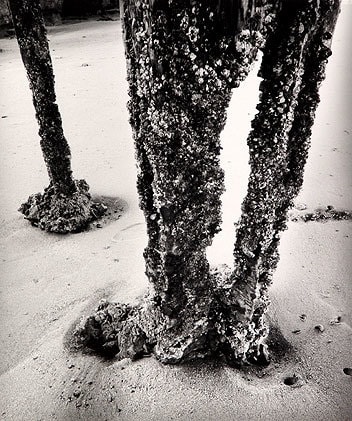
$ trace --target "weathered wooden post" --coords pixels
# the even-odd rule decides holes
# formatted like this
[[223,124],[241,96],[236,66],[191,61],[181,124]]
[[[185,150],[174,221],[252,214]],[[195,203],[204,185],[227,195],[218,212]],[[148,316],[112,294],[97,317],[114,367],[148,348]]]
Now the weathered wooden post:
[[[278,249],[280,234],[286,227],[287,213],[302,185],[305,164],[310,143],[311,128],[314,121],[315,111],[319,102],[319,87],[325,76],[325,66],[331,53],[330,46],[340,4],[339,0],[308,1],[306,2],[283,0],[277,16],[276,30],[270,34],[266,42],[260,73],[263,80],[260,86],[261,95],[257,114],[252,123],[252,129],[248,139],[251,171],[249,179],[248,192],[242,206],[242,216],[239,223],[234,251],[234,271],[226,285],[225,294],[221,294],[216,323],[230,360],[262,362],[267,358],[265,343],[267,328],[264,317],[269,303],[267,292],[279,259]],[[224,310],[224,316],[219,316]]]
[[20,211],[34,224],[45,230],[57,232],[77,231],[85,227],[87,223],[102,215],[105,211],[104,206],[97,203],[93,203],[88,192],[90,186],[83,180],[75,181],[72,177],[70,148],[64,136],[61,118],[56,101],[53,70],[43,17],[39,0],[7,0],[11,11],[17,39],[20,51],[32,92],[34,105],[39,126],[39,133],[41,140],[41,146],[50,181],[50,185],[43,194],[38,193],[29,197],[28,201],[21,206]]
[[[139,167],[138,189],[148,228],[149,242],[145,251],[146,273],[151,283],[151,294],[141,307],[104,303],[84,324],[79,332],[84,343],[118,355],[135,358],[151,351],[163,362],[175,363],[211,355],[222,355],[229,363],[266,362],[267,356],[265,342],[267,331],[264,318],[268,303],[267,290],[278,261],[279,234],[285,228],[287,212],[302,183],[304,166],[314,114],[318,101],[318,90],[330,52],[329,45],[339,8],[339,0],[309,0],[305,2],[278,1],[266,2],[254,1],[124,0],[124,24],[130,98],[129,107]],[[220,145],[219,137],[226,120],[226,111],[232,91],[246,76],[259,48],[263,48],[261,98],[248,140],[251,170],[247,195],[245,199],[234,251],[235,264],[233,273],[210,270],[205,252],[219,228],[220,218],[220,196],[223,190],[223,174],[219,164]]]

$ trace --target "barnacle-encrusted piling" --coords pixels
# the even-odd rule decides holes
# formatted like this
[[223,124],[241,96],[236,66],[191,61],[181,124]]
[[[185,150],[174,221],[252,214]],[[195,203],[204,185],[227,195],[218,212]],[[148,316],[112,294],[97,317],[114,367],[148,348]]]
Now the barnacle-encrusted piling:
[[[216,9],[211,1],[197,2],[178,0],[159,2],[144,0],[139,3],[124,1],[124,26],[131,100],[129,107],[140,169],[138,185],[142,208],[147,222],[149,242],[145,252],[147,274],[152,284],[153,292],[149,298],[150,303],[144,316],[148,336],[156,343],[155,352],[162,361],[173,362],[208,353],[209,314],[215,286],[206,257],[206,247],[210,245],[221,221],[220,196],[223,190],[223,172],[219,165],[220,143],[219,138],[224,125],[232,88],[237,86],[246,77],[263,39],[262,35],[256,28],[261,9],[242,10],[242,16],[237,9],[235,15],[220,8]],[[225,17],[231,21],[224,26]],[[152,320],[149,327],[148,317]]]
[[278,249],[280,234],[286,227],[287,213],[302,185],[305,164],[310,143],[311,128],[314,121],[315,111],[319,101],[319,87],[325,76],[325,67],[331,52],[330,47],[332,36],[339,10],[339,0],[328,0],[318,1],[312,0],[307,2],[297,2],[283,1],[278,17],[275,31],[269,36],[265,47],[260,73],[263,80],[260,86],[261,95],[257,114],[252,123],[252,129],[248,139],[251,171],[249,179],[248,192],[242,206],[242,214],[237,231],[236,241],[234,250],[235,268],[220,298],[215,316],[217,329],[229,360],[264,362],[267,357],[265,341],[268,331],[264,317],[269,303],[267,291],[279,259]]
[[[102,215],[105,211],[104,206],[92,202],[88,193],[88,186],[84,181],[75,182],[72,175],[70,149],[63,132],[61,118],[57,104],[54,83],[54,77],[48,42],[41,8],[39,0],[7,0],[12,14],[13,22],[20,51],[30,84],[36,115],[39,125],[39,133],[41,140],[41,147],[50,179],[50,185],[43,194],[38,194],[30,196],[27,202],[22,205],[20,209],[30,221],[48,231],[61,232],[77,231],[83,228],[92,220]],[[78,187],[84,184],[84,188]]]
[[[338,0],[311,0],[307,2],[231,2],[179,0],[157,1],[142,0],[138,1],[124,0],[124,28],[130,97],[129,107],[139,167],[138,190],[148,229],[149,242],[145,252],[146,272],[151,284],[149,296],[140,307],[103,303],[95,314],[82,324],[79,334],[84,343],[92,345],[101,350],[106,346],[114,355],[135,357],[151,351],[163,362],[174,363],[221,353],[231,363],[258,361],[265,355],[265,339],[267,332],[263,319],[268,303],[266,292],[278,260],[277,248],[280,233],[285,227],[287,211],[300,186],[311,127],[318,98],[317,91],[324,72],[328,49],[325,44],[327,25],[333,26],[338,9]],[[219,137],[224,125],[231,92],[246,76],[259,48],[263,47],[266,38],[262,68],[261,99],[249,138],[251,172],[248,190],[237,235],[234,272],[210,271],[205,253],[220,225],[220,196],[223,190],[223,173],[219,165],[220,144]]]

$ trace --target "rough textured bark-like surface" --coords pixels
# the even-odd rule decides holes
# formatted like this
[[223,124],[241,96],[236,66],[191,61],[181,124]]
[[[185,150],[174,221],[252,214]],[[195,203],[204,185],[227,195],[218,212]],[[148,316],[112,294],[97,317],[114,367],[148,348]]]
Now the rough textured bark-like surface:
[[39,1],[17,0],[9,0],[9,4],[13,17],[18,42],[23,62],[25,66],[33,96],[33,101],[36,112],[36,116],[40,127],[39,131],[43,153],[49,175],[57,190],[67,193],[73,193],[76,189],[72,176],[70,160],[70,150],[63,133],[61,119],[56,101],[53,72],[47,37]]
[[280,232],[286,228],[287,212],[300,189],[303,181],[304,166],[307,158],[312,125],[319,100],[318,88],[325,75],[325,66],[330,53],[330,44],[339,9],[339,0],[326,0],[318,2],[313,0],[305,3],[295,2],[283,2],[281,11],[278,17],[278,26],[266,43],[261,71],[263,81],[260,86],[261,94],[258,112],[252,124],[252,130],[248,139],[251,170],[247,195],[242,207],[243,211],[239,225],[234,252],[235,262],[235,269],[228,283],[228,293],[223,295],[221,301],[226,304],[221,311],[225,310],[222,324],[217,319],[217,326],[223,337],[224,344],[230,359],[258,361],[266,357],[264,340],[268,333],[263,319],[268,306],[267,290],[279,259],[278,250]]
[[[174,362],[199,354],[208,353],[209,317],[213,291],[215,287],[206,257],[206,247],[210,245],[220,223],[220,196],[223,190],[223,173],[219,165],[220,144],[219,137],[224,125],[232,88],[245,78],[262,40],[261,35],[253,27],[253,33],[249,31],[262,9],[256,8],[236,10],[235,14],[227,13],[232,1],[215,8],[215,2],[174,1],[164,2],[124,2],[124,22],[131,100],[129,106],[140,170],[138,183],[142,209],[145,213],[150,241],[145,252],[147,274],[153,286],[152,302],[144,316],[148,337],[154,337],[155,351],[162,361]],[[247,29],[241,31],[246,23]]]
[[4,26],[9,26],[7,25],[11,24],[11,14],[8,7],[7,0],[0,0],[0,28]]
[[[286,227],[286,213],[300,187],[314,112],[318,102],[318,88],[324,74],[325,63],[330,51],[325,43],[336,19],[339,2],[335,0],[279,3],[235,2],[172,0],[165,2],[142,0],[135,2],[124,0],[124,24],[131,100],[129,106],[139,166],[138,189],[148,228],[149,244],[145,251],[146,271],[152,286],[150,295],[141,307],[128,308],[124,305],[103,303],[94,315],[83,324],[79,333],[85,342],[101,349],[105,347],[119,356],[139,356],[152,350],[161,361],[172,363],[213,355],[223,355],[230,363],[263,362],[267,329],[263,321],[268,302],[266,292],[278,260],[279,233]],[[250,152],[251,175],[235,246],[235,271],[210,271],[205,251],[220,226],[220,195],[223,189],[223,174],[219,164],[220,143],[219,136],[226,120],[226,111],[232,90],[246,75],[259,47],[263,46],[263,38],[267,38],[262,67],[261,99],[248,141]]]
[[[124,25],[130,94],[129,108],[133,130],[139,167],[138,186],[140,201],[147,223],[149,242],[145,252],[146,272],[151,284],[151,292],[137,319],[159,359],[165,362],[175,362],[207,355],[212,352],[209,345],[210,313],[215,287],[215,278],[210,272],[206,256],[206,247],[210,245],[221,221],[220,196],[223,190],[223,173],[219,164],[220,144],[219,137],[224,125],[232,88],[245,78],[263,40],[260,31],[262,6],[236,8],[233,2],[170,0],[165,2],[135,1],[125,0],[124,5]],[[104,306],[103,311],[107,318],[114,318],[116,307]],[[91,322],[83,334],[89,336],[89,332]],[[228,14],[228,7],[233,8],[236,13]]]
[[87,227],[89,223],[99,218],[106,212],[107,208],[104,204],[92,201],[89,191],[89,187],[85,180],[75,180],[76,191],[71,194],[63,193],[55,189],[54,185],[51,185],[45,189],[43,193],[32,194],[27,201],[21,205],[19,211],[35,226],[47,231],[58,233],[80,232]]
[[[41,140],[41,146],[50,179],[50,201],[48,197],[48,190],[42,195],[35,195],[30,197],[27,203],[23,204],[20,209],[28,219],[36,223],[40,220],[39,226],[44,229],[60,232],[70,231],[72,226],[74,231],[81,229],[86,224],[85,219],[94,219],[94,213],[90,212],[89,194],[81,189],[77,189],[77,185],[82,185],[83,182],[77,184],[72,177],[70,149],[63,132],[61,118],[56,101],[54,85],[54,76],[44,22],[39,0],[9,0],[8,3],[11,11],[17,39],[24,65],[26,69],[32,92],[34,105],[39,126],[39,133]],[[64,197],[67,197],[67,205],[68,211],[65,211]],[[104,210],[95,204],[95,212]],[[74,224],[72,220],[76,215],[78,220]],[[65,223],[67,213],[70,221]],[[58,198],[60,203],[55,204],[55,198]],[[63,227],[57,230],[52,227]],[[53,205],[57,208],[52,211]],[[56,218],[60,218],[58,224]],[[50,218],[55,218],[51,222]]]

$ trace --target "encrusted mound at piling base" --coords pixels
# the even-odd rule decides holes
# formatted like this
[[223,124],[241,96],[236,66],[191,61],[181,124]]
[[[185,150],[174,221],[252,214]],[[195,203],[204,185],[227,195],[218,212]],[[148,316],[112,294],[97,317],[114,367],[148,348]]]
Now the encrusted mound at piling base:
[[128,304],[114,303],[103,300],[90,317],[84,318],[74,330],[70,340],[70,350],[92,351],[104,357],[120,360],[126,358],[134,360],[153,354],[161,362],[167,364],[176,364],[209,357],[211,353],[206,345],[204,333],[207,329],[202,329],[200,322],[193,324],[186,320],[182,319],[182,323],[173,323],[165,318],[153,304],[149,296],[141,305],[132,306]]
[[74,332],[75,342],[78,348],[87,348],[93,350],[107,358],[114,357],[118,359],[128,358],[135,360],[151,353],[151,347],[148,339],[144,331],[140,328],[142,308],[138,306],[132,306],[128,304],[111,303],[103,299],[92,315],[84,319]]
[[50,185],[41,193],[34,194],[29,197],[27,201],[20,206],[19,210],[33,225],[50,232],[59,233],[79,232],[86,228],[89,223],[101,217],[106,212],[107,207],[101,203],[93,202],[89,193],[89,187],[85,180],[75,180],[77,191],[69,195],[56,192],[54,186]]
[[[231,366],[238,367],[245,365],[267,366],[271,360],[266,352],[265,357],[259,355],[255,358],[243,360],[233,358],[234,353],[230,350],[226,354],[226,348],[211,329],[204,335],[190,335],[188,331],[180,332],[177,337],[172,334],[172,328],[150,335],[148,331],[151,325],[157,322],[153,308],[142,306],[132,306],[127,304],[113,303],[104,300],[90,316],[81,320],[69,335],[69,349],[74,352],[81,351],[85,353],[95,353],[105,358],[120,360],[128,357],[133,361],[152,354],[161,362],[165,364],[179,364],[216,358],[223,361]],[[268,346],[271,357],[273,349],[274,358],[278,354],[276,350],[278,341],[270,331],[268,339]],[[158,341],[158,333],[164,335],[162,341],[164,346],[161,351]],[[285,341],[281,334],[279,342]],[[273,333],[277,332],[278,328],[274,328]],[[169,347],[165,346],[168,342]]]
[[122,359],[127,357],[133,360],[152,354],[161,362],[167,364],[177,364],[212,358],[220,359],[233,366],[239,366],[249,364],[264,366],[269,364],[269,358],[266,345],[267,335],[263,334],[258,347],[258,338],[252,332],[240,323],[233,327],[231,334],[222,330],[224,311],[229,310],[227,306],[223,307],[223,298],[227,293],[227,286],[224,278],[230,273],[229,268],[223,266],[212,270],[214,285],[213,293],[210,300],[205,303],[198,299],[197,305],[186,304],[177,318],[170,318],[162,312],[152,295],[148,295],[142,302],[136,305],[113,303],[103,300],[91,315],[81,320],[70,335],[70,350],[94,352],[108,358]]

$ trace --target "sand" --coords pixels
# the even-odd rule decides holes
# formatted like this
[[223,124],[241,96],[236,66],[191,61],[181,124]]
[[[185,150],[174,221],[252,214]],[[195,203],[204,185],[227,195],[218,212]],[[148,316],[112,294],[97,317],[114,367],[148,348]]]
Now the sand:
[[[67,346],[68,332],[75,321],[90,312],[102,298],[131,302],[143,295],[147,288],[142,253],[146,240],[144,218],[138,206],[134,152],[126,105],[128,97],[120,22],[89,21],[64,25],[48,30],[56,80],[56,88],[66,136],[71,146],[74,176],[87,179],[93,194],[102,197],[120,211],[109,221],[84,233],[62,236],[45,233],[31,226],[16,210],[30,194],[43,190],[48,181],[40,149],[30,92],[15,39],[0,39],[0,134],[1,140],[0,173],[1,320],[0,403],[1,419],[10,421],[89,420],[252,420],[343,421],[352,420],[351,397],[352,377],[343,372],[343,368],[352,367],[351,326],[352,318],[351,247],[351,221],[291,222],[283,235],[280,248],[281,258],[270,293],[271,302],[270,317],[294,349],[285,358],[260,372],[250,368],[240,371],[215,362],[180,366],[163,366],[151,357],[138,361],[106,361],[94,356],[71,352]],[[338,23],[316,120],[304,186],[296,202],[302,213],[330,205],[338,209],[352,210],[350,161],[352,134],[350,103],[352,85],[351,66],[351,31],[352,5],[344,5]],[[209,252],[209,258],[213,264],[231,263],[234,223],[239,218],[241,202],[245,193],[248,173],[246,139],[258,96],[258,80],[255,70],[234,94],[228,113],[228,122],[222,135],[223,147],[222,163],[225,169],[227,190],[223,198],[223,232],[217,236]],[[284,383],[285,378],[295,376],[299,379],[293,387]],[[323,325],[324,332],[316,330],[315,325]]]

